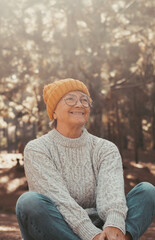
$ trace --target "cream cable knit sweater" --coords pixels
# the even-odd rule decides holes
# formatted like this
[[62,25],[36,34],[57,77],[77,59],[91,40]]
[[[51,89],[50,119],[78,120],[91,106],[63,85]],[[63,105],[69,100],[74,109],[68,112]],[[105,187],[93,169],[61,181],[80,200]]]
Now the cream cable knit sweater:
[[71,139],[63,136],[55,129],[47,134],[37,139],[30,141],[27,145],[24,152],[24,159],[25,171],[30,191],[38,192],[46,195],[52,199],[56,205],[57,208],[63,216],[66,221],[77,235],[83,240],[92,240],[97,234],[103,231],[96,226],[103,219],[104,224],[103,229],[107,226],[113,226],[118,228],[125,233],[125,221],[127,209],[124,191],[124,183],[121,157],[116,146],[111,142],[92,135],[85,129],[80,137],[75,139]]

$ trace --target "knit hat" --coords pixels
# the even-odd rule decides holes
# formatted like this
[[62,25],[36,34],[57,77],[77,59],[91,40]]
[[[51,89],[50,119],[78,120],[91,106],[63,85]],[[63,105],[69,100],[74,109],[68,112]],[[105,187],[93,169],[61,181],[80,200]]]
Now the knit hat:
[[83,92],[87,95],[90,96],[89,92],[85,84],[82,82],[81,81],[69,78],[66,79],[60,80],[59,80],[45,86],[43,91],[43,95],[44,101],[46,105],[47,110],[50,120],[53,120],[53,113],[56,107],[56,106],[62,97],[69,92],[72,91],[78,90]]

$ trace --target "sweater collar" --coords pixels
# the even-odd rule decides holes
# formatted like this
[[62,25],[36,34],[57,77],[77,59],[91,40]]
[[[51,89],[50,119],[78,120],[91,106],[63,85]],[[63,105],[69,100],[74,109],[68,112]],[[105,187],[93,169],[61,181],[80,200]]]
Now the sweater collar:
[[66,137],[61,134],[55,129],[51,130],[48,134],[50,142],[51,140],[58,144],[59,144],[65,147],[76,148],[86,145],[88,141],[89,137],[89,135],[86,129],[84,128],[82,133],[80,137],[76,138],[70,138]]

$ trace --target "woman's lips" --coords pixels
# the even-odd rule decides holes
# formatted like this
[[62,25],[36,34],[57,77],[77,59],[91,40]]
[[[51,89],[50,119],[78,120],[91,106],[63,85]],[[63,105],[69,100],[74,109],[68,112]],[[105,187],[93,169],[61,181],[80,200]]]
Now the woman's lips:
[[72,113],[70,114],[77,115],[84,115],[84,112],[81,112],[73,111],[69,113]]

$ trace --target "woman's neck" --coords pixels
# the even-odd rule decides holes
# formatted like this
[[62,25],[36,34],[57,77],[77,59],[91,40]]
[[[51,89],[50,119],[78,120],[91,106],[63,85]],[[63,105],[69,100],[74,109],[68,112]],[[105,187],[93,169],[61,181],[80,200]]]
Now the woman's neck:
[[70,138],[77,138],[81,136],[83,127],[75,127],[77,128],[73,127],[67,128],[62,126],[58,126],[57,125],[56,130],[64,136]]

